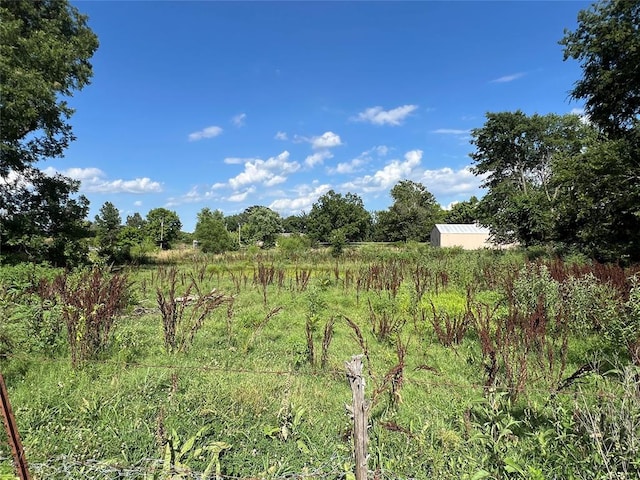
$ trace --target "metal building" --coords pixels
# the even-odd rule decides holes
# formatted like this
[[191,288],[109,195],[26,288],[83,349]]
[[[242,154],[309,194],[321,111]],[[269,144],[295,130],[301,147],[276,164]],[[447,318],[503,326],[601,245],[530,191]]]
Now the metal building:
[[441,247],[461,247],[467,250],[496,247],[491,241],[489,237],[490,233],[488,228],[480,226],[476,224],[436,224],[431,232],[431,245]]

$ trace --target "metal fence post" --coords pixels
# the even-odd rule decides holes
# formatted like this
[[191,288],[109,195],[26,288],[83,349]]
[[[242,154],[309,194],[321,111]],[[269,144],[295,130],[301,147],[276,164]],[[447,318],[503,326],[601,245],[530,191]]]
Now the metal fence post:
[[0,407],[13,457],[15,466],[20,480],[30,480],[30,477],[24,452],[11,406],[9,401],[8,394],[2,374],[0,372]]

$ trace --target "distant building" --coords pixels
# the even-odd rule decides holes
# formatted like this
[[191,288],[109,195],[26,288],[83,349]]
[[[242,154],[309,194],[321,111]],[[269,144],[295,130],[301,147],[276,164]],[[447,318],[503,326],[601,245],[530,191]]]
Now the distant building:
[[486,248],[494,248],[497,246],[489,239],[490,233],[488,228],[480,226],[476,224],[436,224],[431,232],[431,245],[439,247],[461,247],[466,250]]

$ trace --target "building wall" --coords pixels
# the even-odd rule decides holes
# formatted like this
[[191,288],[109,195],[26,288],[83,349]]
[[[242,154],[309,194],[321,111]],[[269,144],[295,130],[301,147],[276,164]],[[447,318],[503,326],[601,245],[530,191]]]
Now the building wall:
[[489,241],[489,234],[480,233],[482,234],[460,233],[442,233],[438,232],[437,239],[438,243],[435,246],[446,247],[461,247],[467,250],[486,248],[495,246]]

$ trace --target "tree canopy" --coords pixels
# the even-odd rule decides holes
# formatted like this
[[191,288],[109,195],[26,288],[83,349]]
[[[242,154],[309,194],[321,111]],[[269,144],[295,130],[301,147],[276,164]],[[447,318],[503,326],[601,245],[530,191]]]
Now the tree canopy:
[[7,212],[1,219],[3,251],[9,250],[24,255],[33,260],[47,260],[64,265],[78,262],[86,249],[81,247],[80,240],[87,235],[87,226],[84,220],[88,210],[88,200],[84,197],[73,198],[80,184],[60,175],[49,176],[38,170],[34,164],[43,159],[62,156],[69,143],[74,139],[69,119],[73,112],[65,100],[88,84],[92,74],[90,59],[98,46],[97,38],[87,25],[86,18],[66,1],[52,0],[31,1],[27,0],[1,2],[0,8],[0,117],[2,124],[0,131],[0,212]]
[[219,210],[213,211],[208,208],[203,208],[198,214],[198,218],[195,229],[194,236],[203,252],[220,253],[227,251],[237,249],[237,244],[235,238],[227,229],[224,222],[224,215]]
[[277,236],[283,233],[282,220],[279,214],[267,207],[261,206],[253,206],[245,210],[245,221],[241,228],[241,237],[244,243],[256,243],[260,242],[263,246],[268,248],[274,246],[276,242]]
[[362,200],[358,195],[351,193],[344,195],[331,190],[319,198],[317,202],[313,204],[312,208],[307,218],[307,232],[315,241],[329,242],[334,231],[340,229],[347,241],[361,241],[367,238],[371,227],[371,215],[365,210]]
[[182,224],[176,212],[163,208],[154,208],[147,213],[145,227],[145,236],[153,240],[156,244],[160,245],[164,248],[172,242],[178,239]]
[[564,46],[564,60],[571,58],[580,61],[582,69],[582,78],[577,81],[570,95],[575,99],[585,100],[585,109],[591,121],[597,125],[610,135],[617,137],[630,129],[637,128],[638,118],[640,111],[640,57],[640,2],[625,0],[614,0],[595,3],[591,8],[578,12],[578,28],[574,31],[565,31],[565,36],[559,43]]
[[87,18],[67,2],[58,0],[47,0],[35,1],[23,0],[0,3],[0,79],[0,115],[2,119],[0,161],[0,175],[6,177],[10,171],[23,172],[34,163],[45,158],[61,156],[73,137],[72,128],[68,121],[73,112],[65,99],[88,84],[92,75],[92,67],[89,61],[99,45],[97,38],[87,25]]
[[471,131],[472,143],[477,149],[470,155],[474,162],[473,171],[485,178],[483,185],[489,190],[478,206],[478,215],[481,223],[488,225],[495,240],[504,243],[518,242],[526,246],[541,244],[553,240],[554,210],[561,186],[556,183],[553,175],[556,164],[574,158],[580,154],[589,135],[593,135],[593,129],[582,122],[577,115],[536,114],[529,116],[520,111],[512,112],[488,113],[485,125]]
[[392,188],[390,194],[394,201],[390,208],[385,211],[378,212],[377,228],[378,234],[384,241],[414,241],[423,242],[429,240],[431,230],[441,217],[441,209],[434,196],[422,184],[408,180],[402,180]]

